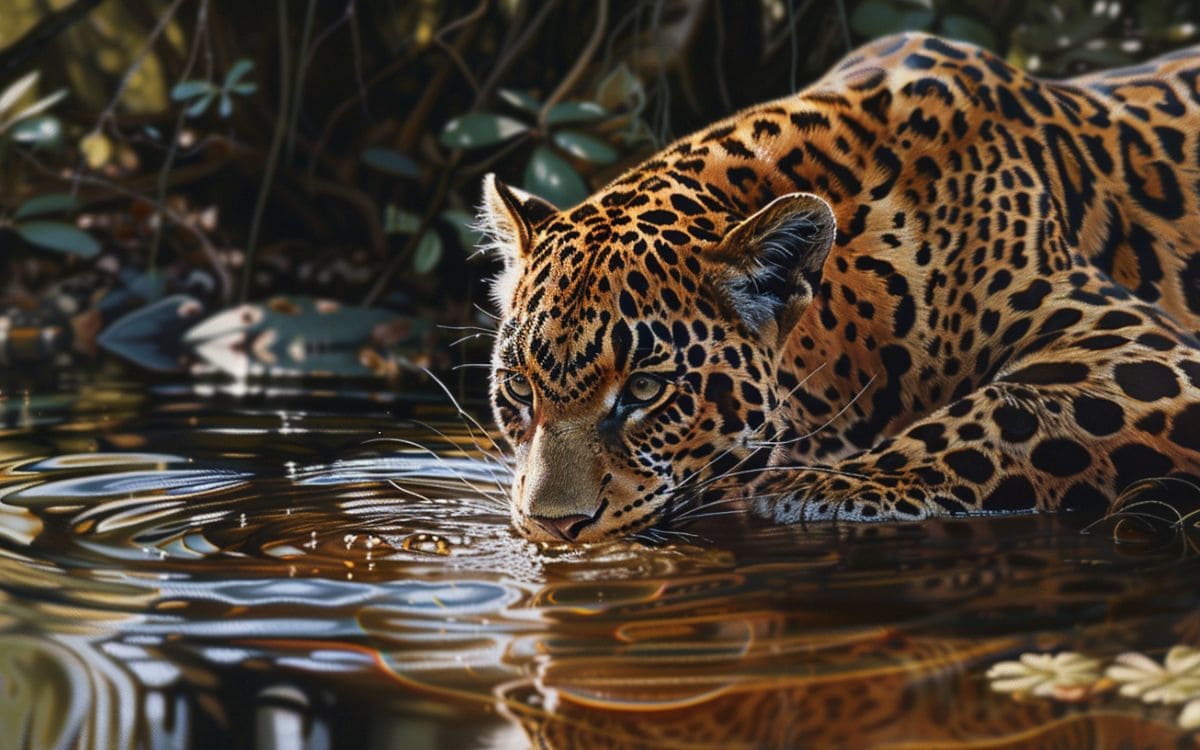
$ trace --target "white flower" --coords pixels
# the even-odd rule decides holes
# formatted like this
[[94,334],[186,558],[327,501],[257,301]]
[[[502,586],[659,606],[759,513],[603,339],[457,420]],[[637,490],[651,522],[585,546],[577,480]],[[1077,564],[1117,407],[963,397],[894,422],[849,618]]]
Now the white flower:
[[1182,729],[1190,731],[1196,730],[1200,730],[1200,697],[1188,703],[1183,709],[1178,719],[1178,723]]
[[[1114,664],[1106,671],[1106,676],[1121,685],[1120,694],[1129,697],[1138,697],[1148,703],[1160,703],[1175,704],[1200,699],[1200,650],[1177,644],[1168,652],[1163,665],[1138,652],[1125,653],[1117,657]],[[1193,709],[1189,706],[1184,713],[1200,723],[1200,707]]]
[[1065,690],[1090,686],[1100,679],[1100,664],[1097,660],[1089,658],[1075,652],[1063,652],[1054,655],[1030,653],[1023,654],[1018,661],[1008,661],[997,663],[987,673],[992,689],[999,692],[1020,693],[1031,693],[1036,696],[1052,696],[1060,694]]

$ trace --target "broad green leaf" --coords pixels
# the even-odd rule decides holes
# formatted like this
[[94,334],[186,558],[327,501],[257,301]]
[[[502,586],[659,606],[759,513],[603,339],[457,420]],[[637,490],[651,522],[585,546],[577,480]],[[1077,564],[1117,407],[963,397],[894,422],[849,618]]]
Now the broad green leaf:
[[24,202],[13,214],[13,219],[21,219],[55,213],[67,213],[72,212],[78,208],[78,201],[73,195],[62,193],[51,193],[34,197]]
[[598,86],[596,92],[596,100],[599,105],[610,111],[616,111],[628,106],[636,106],[639,101],[645,97],[641,82],[625,63],[621,63],[604,78]]
[[523,185],[526,190],[548,200],[560,209],[576,204],[588,196],[588,189],[580,176],[567,162],[545,146],[538,146],[532,155],[525,169]]
[[423,234],[418,241],[413,258],[413,268],[419,274],[426,274],[433,270],[440,260],[443,252],[443,243],[437,232],[430,230]]
[[170,98],[174,101],[179,102],[205,95],[209,95],[216,89],[210,82],[203,80],[185,80],[175,85],[171,91]]
[[198,117],[202,115],[211,103],[215,97],[215,90],[197,98],[186,110],[186,116],[190,118]]
[[24,120],[12,127],[11,136],[14,141],[26,144],[42,144],[57,141],[62,135],[62,126],[60,121],[52,115],[45,115]]
[[397,207],[392,204],[385,206],[384,217],[384,233],[409,234],[413,233],[421,226],[421,217],[415,213]]
[[448,209],[441,212],[439,216],[453,229],[459,242],[463,249],[470,250],[478,246],[483,238],[476,227],[475,217],[467,212],[455,209]]
[[5,89],[0,96],[0,116],[3,116],[5,112],[14,106],[36,83],[40,74],[38,71],[32,71],[19,79]]
[[606,117],[608,113],[604,108],[595,102],[571,101],[556,105],[547,113],[546,124],[551,126],[563,124],[594,121]]
[[940,28],[942,33],[948,37],[973,43],[989,49],[996,49],[996,43],[995,36],[990,28],[977,20],[961,15],[948,15],[942,19]]
[[223,86],[227,90],[238,84],[244,76],[252,70],[254,66],[254,61],[244,58],[238,60],[230,69],[226,75]]
[[406,155],[395,150],[383,147],[368,147],[361,152],[360,157],[364,163],[376,170],[401,177],[413,179],[419,177],[420,171],[415,161]]
[[921,31],[928,30],[935,19],[936,14],[930,10],[917,9],[900,13],[900,31]]
[[15,230],[26,242],[43,248],[85,257],[92,257],[99,253],[100,245],[95,238],[72,225],[58,222],[46,221],[33,221],[13,225]]
[[474,148],[492,145],[503,141],[527,131],[528,126],[510,117],[484,112],[475,112],[454,118],[445,125],[440,135],[441,142],[452,148]]
[[540,111],[542,104],[538,99],[528,92],[504,88],[500,88],[497,93],[502,100],[514,107],[525,111],[532,114],[536,114]]
[[565,130],[554,133],[552,139],[557,146],[569,154],[577,158],[596,163],[605,164],[610,163],[617,158],[617,151],[606,142],[577,131]]

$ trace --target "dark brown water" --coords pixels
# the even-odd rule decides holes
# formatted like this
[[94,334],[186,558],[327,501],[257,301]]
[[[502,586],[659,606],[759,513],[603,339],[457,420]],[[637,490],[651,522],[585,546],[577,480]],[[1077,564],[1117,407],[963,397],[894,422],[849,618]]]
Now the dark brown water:
[[[655,548],[628,542],[578,550],[540,548],[513,535],[498,502],[506,471],[475,447],[485,440],[448,409],[370,393],[227,394],[118,383],[47,395],[5,391],[0,416],[0,748],[300,747],[813,747],[1196,747],[1196,736],[1179,725],[1187,695],[1150,703],[1101,675],[1119,654],[1138,651],[1160,664],[1170,647],[1200,645],[1200,566],[1180,543],[1115,544],[1107,527],[1085,534],[1069,519],[1026,517],[856,528],[742,529],[732,522]],[[1077,651],[1099,665],[1079,683],[997,690],[987,671],[1000,661]]]

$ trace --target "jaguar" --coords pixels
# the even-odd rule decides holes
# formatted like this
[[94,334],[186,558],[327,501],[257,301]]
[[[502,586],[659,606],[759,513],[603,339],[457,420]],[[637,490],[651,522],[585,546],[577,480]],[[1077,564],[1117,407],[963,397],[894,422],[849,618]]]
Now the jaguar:
[[1127,486],[1151,476],[1184,484],[1200,475],[1200,60],[1200,46],[1178,51],[1144,64],[1058,81],[1042,80],[973,45],[911,32],[881,39],[853,52],[812,85],[784,99],[752,107],[671,145],[577,205],[563,209],[487,175],[479,214],[488,247],[503,263],[490,289],[499,313],[490,390],[494,416],[514,454],[511,517],[517,532],[534,541],[579,543],[649,534],[720,514],[750,515],[785,524],[819,521],[902,521],[949,515],[1036,512],[1103,514]]

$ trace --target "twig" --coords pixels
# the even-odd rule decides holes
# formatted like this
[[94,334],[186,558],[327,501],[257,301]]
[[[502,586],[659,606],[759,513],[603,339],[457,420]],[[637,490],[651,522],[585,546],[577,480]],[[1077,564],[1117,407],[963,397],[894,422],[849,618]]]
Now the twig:
[[290,117],[285,148],[285,163],[291,164],[293,160],[296,130],[301,109],[300,104],[303,97],[303,86],[307,73],[308,46],[310,42],[316,7],[316,0],[308,0],[304,24],[297,58],[300,62],[292,95]]
[[[165,204],[170,175],[179,147],[179,135],[186,117],[186,110],[181,109],[176,118],[169,147],[158,173],[155,203],[158,220],[155,226],[147,260],[147,271],[153,275],[156,271],[163,230],[165,225],[163,209]],[[196,27],[193,37],[193,45],[181,74],[181,78],[188,78],[198,59],[202,40],[207,33],[208,0],[200,0],[197,10]],[[227,303],[231,292],[231,280],[223,268],[214,268],[220,287],[220,298],[223,303]],[[210,56],[208,60],[209,75],[211,75],[212,62]],[[216,264],[217,260],[214,252],[209,258]]]
[[239,302],[245,303],[248,295],[254,258],[263,215],[285,135],[290,95],[290,62],[288,38],[287,4],[289,0],[277,0],[277,19],[279,32],[280,64],[280,102],[266,166],[253,215],[244,257],[239,297]]
[[593,31],[582,51],[567,74],[545,101],[538,115],[538,121],[539,127],[545,128],[547,118],[552,108],[571,92],[579,81],[603,40],[606,28],[609,8],[609,0],[599,0],[597,4],[597,15]]

